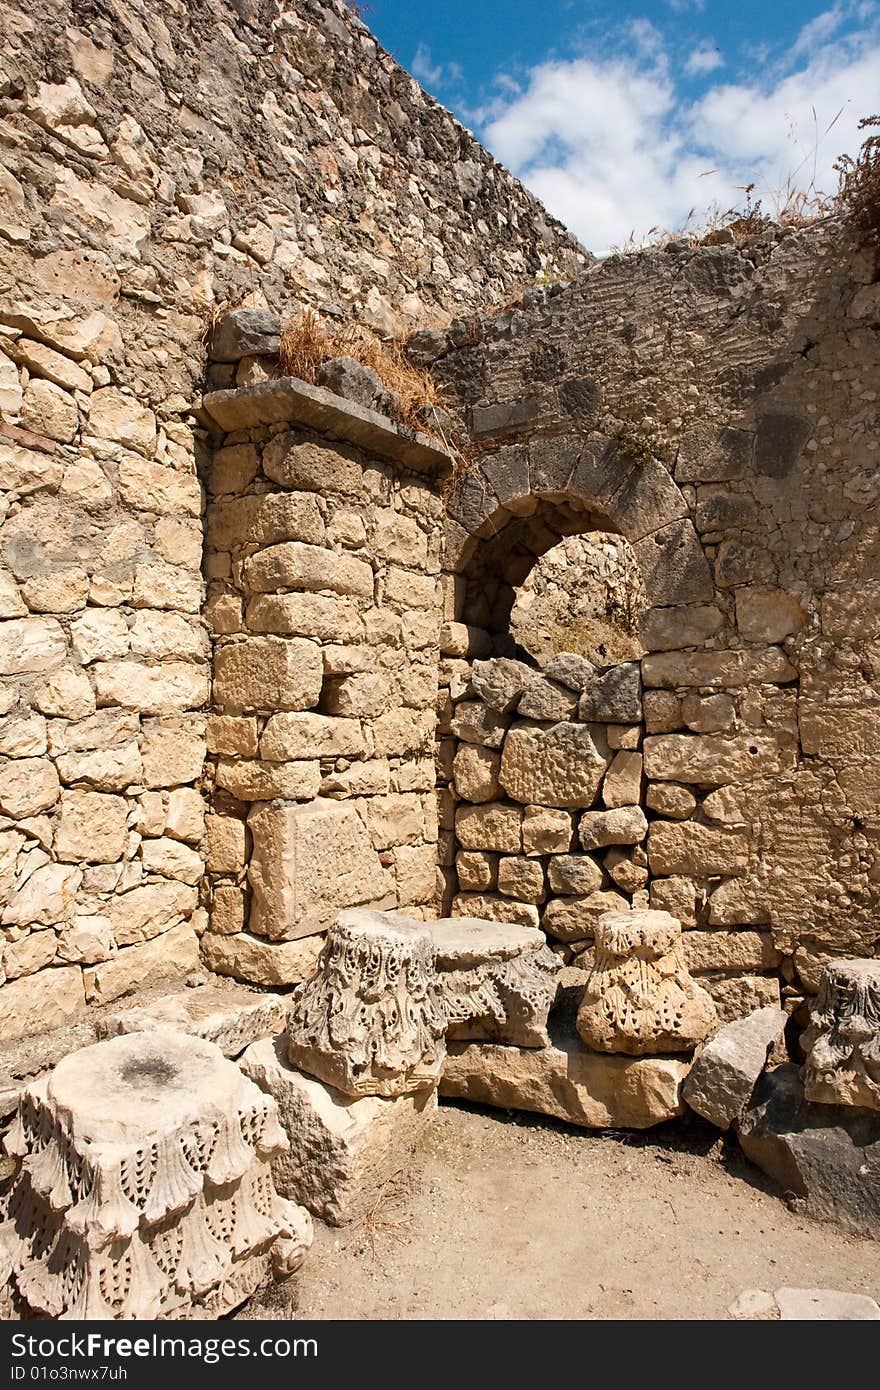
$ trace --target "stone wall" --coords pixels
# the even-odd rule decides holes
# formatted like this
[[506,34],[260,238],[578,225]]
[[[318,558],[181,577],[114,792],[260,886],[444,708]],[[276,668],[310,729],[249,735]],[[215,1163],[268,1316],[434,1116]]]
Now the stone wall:
[[36,316],[3,341],[9,352],[5,405],[17,405],[18,427],[0,426],[0,471],[4,486],[0,532],[0,895],[4,945],[0,1014],[6,1036],[66,1021],[88,1002],[106,1000],[163,972],[185,974],[198,964],[197,915],[204,809],[198,786],[204,759],[204,706],[209,690],[209,645],[202,618],[200,487],[191,470],[193,439],[189,426],[158,414],[115,386],[94,345],[87,345],[88,317],[69,333]]
[[645,605],[641,573],[632,550],[621,535],[594,533],[570,536],[538,558],[530,573],[518,588],[509,628],[516,642],[540,664],[561,650],[583,655],[601,663],[626,660],[641,655],[637,624]]
[[[390,423],[324,391],[288,381],[207,396],[206,411],[226,428],[209,466],[205,564],[208,586],[207,612],[214,638],[213,695],[207,733],[213,791],[206,835],[211,921],[202,942],[204,960],[215,970],[266,985],[291,984],[312,974],[325,929],[341,908],[366,905],[423,914],[436,892],[437,833],[433,749],[438,663],[441,515],[439,483],[449,464],[444,452],[429,439],[399,432]],[[307,427],[318,409],[324,425],[320,435]]]
[[[0,742],[0,909],[5,949],[0,1018],[7,1035],[60,1023],[85,1006],[165,975],[183,976],[195,965],[206,914],[198,902],[206,849],[214,854],[214,817],[204,838],[204,766],[211,649],[203,614],[201,463],[207,426],[195,417],[204,378],[204,331],[220,305],[242,302],[288,319],[307,304],[337,319],[354,314],[384,333],[409,322],[448,319],[469,305],[501,302],[540,273],[555,277],[586,259],[572,238],[384,53],[345,4],[302,0],[293,7],[247,0],[8,3],[0,3]],[[376,495],[391,509],[391,483],[375,482]],[[422,796],[424,789],[401,785],[399,796]],[[349,498],[351,517],[366,501]]]
[[[450,500],[446,532],[446,639],[440,707],[449,732],[463,738],[460,712],[474,696],[473,658],[509,650],[507,626],[515,592],[539,557],[565,535],[605,528],[626,535],[642,568],[648,604],[642,623],[644,845],[650,905],[671,909],[688,927],[691,967],[732,978],[775,972],[790,998],[816,990],[821,963],[831,955],[873,955],[880,893],[880,580],[878,535],[880,299],[876,262],[831,221],[803,232],[772,228],[741,246],[686,246],[610,261],[559,292],[532,292],[520,307],[468,323],[467,342],[437,339],[434,372],[456,396],[459,422],[473,440],[471,469]],[[487,812],[447,804],[444,830],[485,819]],[[457,761],[465,745],[440,757],[452,789]],[[579,802],[588,817],[603,805],[599,788],[594,802]],[[740,1003],[762,996],[742,986]],[[558,727],[574,738],[571,714]],[[606,862],[602,890],[613,886]]]
[[[746,807],[740,789],[729,786],[751,754],[745,739],[644,736],[654,725],[655,690],[642,691],[639,662],[627,662],[596,672],[568,653],[549,664],[550,676],[504,656],[474,663],[466,686],[460,679],[441,725],[441,744],[440,843],[447,912],[540,927],[566,962],[589,968],[596,920],[604,912],[651,906],[664,908],[683,921],[685,963],[714,996],[721,1018],[734,1017],[762,1004],[779,1003],[781,955],[764,920],[732,925],[724,906],[739,899],[749,856]],[[689,728],[717,727],[721,705],[731,734],[736,697],[708,695],[688,702]],[[699,754],[717,761],[710,767],[685,764]],[[768,754],[767,738],[757,741],[756,751]]]

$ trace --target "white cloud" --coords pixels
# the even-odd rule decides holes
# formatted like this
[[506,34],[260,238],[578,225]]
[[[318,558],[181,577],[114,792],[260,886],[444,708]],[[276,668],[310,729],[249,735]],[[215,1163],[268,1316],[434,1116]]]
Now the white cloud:
[[796,59],[809,54],[817,47],[828,43],[834,33],[839,29],[846,19],[846,11],[851,8],[840,4],[827,11],[821,13],[802,27],[795,43],[790,50],[790,59]]
[[448,85],[460,83],[463,77],[463,70],[460,64],[453,61],[446,64],[433,62],[430,48],[420,41],[411,63],[411,73],[427,88],[436,90]]
[[[773,212],[774,193],[788,186],[834,191],[837,180],[831,165],[840,151],[855,152],[859,145],[858,118],[875,110],[880,89],[880,25],[877,5],[863,0],[858,11],[838,5],[804,26],[785,65],[750,66],[747,80],[712,84],[697,100],[686,100],[677,89],[666,50],[657,46],[646,28],[631,36],[635,48],[629,55],[546,61],[529,72],[517,92],[506,92],[485,112],[479,129],[484,142],[592,249],[600,253],[654,227],[682,228],[692,208],[699,216],[714,203],[722,209],[742,203],[742,186],[753,182],[766,210]],[[858,13],[862,27],[840,33],[845,20]]]
[[625,37],[629,39],[637,57],[646,62],[665,67],[666,55],[662,33],[648,19],[638,18],[629,22],[624,30]]
[[442,65],[433,65],[431,58],[431,52],[429,47],[423,43],[419,43],[411,63],[411,72],[419,81],[429,87],[438,87],[443,79],[443,70]]
[[699,44],[689,55],[684,65],[684,69],[687,74],[694,76],[701,76],[709,73],[724,65],[724,60],[718,48],[708,40]]

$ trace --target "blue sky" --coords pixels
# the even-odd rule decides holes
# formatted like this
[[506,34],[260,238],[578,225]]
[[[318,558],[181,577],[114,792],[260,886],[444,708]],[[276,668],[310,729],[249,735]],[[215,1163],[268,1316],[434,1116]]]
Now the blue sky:
[[598,254],[657,228],[677,231],[715,207],[720,211],[743,202],[742,184],[753,183],[766,211],[773,213],[791,190],[835,189],[834,158],[859,146],[858,118],[880,111],[880,0],[735,0],[648,0],[642,4],[604,0],[433,0],[369,0],[363,18],[383,45],[468,127]]

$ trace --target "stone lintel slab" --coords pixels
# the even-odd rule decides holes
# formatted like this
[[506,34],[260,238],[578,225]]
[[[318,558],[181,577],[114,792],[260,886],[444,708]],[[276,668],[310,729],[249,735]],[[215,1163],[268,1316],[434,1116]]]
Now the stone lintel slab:
[[225,433],[238,430],[286,423],[299,425],[358,446],[378,456],[401,464],[410,470],[444,477],[451,471],[451,460],[442,446],[427,435],[398,426],[388,418],[326,390],[290,376],[246,387],[212,392],[203,396],[202,411],[210,428]]
[[690,1057],[602,1055],[585,1047],[580,1040],[551,1025],[551,1046],[527,1049],[486,1042],[450,1042],[440,1085],[440,1095],[503,1108],[524,1110],[548,1115],[585,1128],[648,1128],[684,1113],[680,1090],[691,1064]]

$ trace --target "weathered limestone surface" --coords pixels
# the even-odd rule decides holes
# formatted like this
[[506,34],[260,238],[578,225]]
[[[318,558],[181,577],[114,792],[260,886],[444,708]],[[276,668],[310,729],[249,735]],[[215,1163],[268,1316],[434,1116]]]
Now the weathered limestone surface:
[[239,1061],[244,1074],[275,1099],[281,1125],[289,1139],[290,1148],[272,1159],[272,1172],[277,1192],[333,1225],[346,1225],[369,1215],[389,1178],[402,1169],[411,1172],[414,1152],[436,1109],[436,1089],[391,1097],[368,1095],[355,1098],[293,1068],[287,1059],[287,1040],[284,1035],[251,1044]]
[[680,1089],[690,1063],[673,1057],[626,1057],[602,1055],[585,1047],[578,1038],[554,1033],[550,1046],[542,1049],[523,1049],[485,1042],[451,1042],[440,1085],[440,1095],[508,1109],[520,1109],[551,1116],[588,1128],[648,1128],[682,1113]]
[[595,958],[577,1017],[578,1034],[588,1046],[602,1052],[646,1053],[688,1051],[705,1038],[715,1023],[715,1008],[709,995],[693,982],[685,966],[681,948],[681,924],[668,913],[647,910],[606,913],[597,920]]
[[[209,818],[208,872],[211,885],[210,927],[201,944],[211,968],[264,983],[300,980],[306,976],[292,953],[277,948],[323,932],[340,909],[362,906],[424,912],[435,896],[438,829],[432,758],[440,620],[436,531],[442,511],[436,465],[417,480],[405,470],[404,436],[392,463],[342,441],[316,438],[282,412],[298,395],[281,383],[275,394],[257,387],[212,394],[209,409],[222,396],[225,428],[235,425],[230,413],[239,407],[252,425],[249,444],[221,442],[210,469],[206,567],[212,575],[207,607],[215,634],[214,710],[206,735],[221,792]],[[324,411],[328,428],[362,442],[356,405],[336,397]],[[463,757],[459,773],[477,797],[479,781],[492,772]],[[365,369],[346,368],[348,382]]]
[[548,948],[543,933],[531,927],[466,918],[454,918],[428,922],[442,1003],[447,1017],[446,1039],[486,1039],[523,1047],[544,1047],[548,1044],[547,1019],[555,999],[561,962]]
[[286,1022],[288,1002],[280,995],[260,994],[238,987],[221,989],[214,985],[207,984],[165,995],[154,1001],[106,1015],[97,1025],[98,1037],[102,1039],[135,1032],[148,1031],[170,1027],[202,1039],[220,1048],[225,1056],[235,1059],[256,1040],[281,1032]]
[[0,1029],[4,1038],[22,1037],[33,1031],[37,1019],[41,1028],[61,1028],[68,1024],[83,1011],[85,1004],[82,971],[72,966],[52,970],[6,983],[0,991]]
[[602,777],[610,761],[610,753],[596,728],[557,722],[547,730],[514,725],[505,738],[498,781],[514,800],[522,803],[564,807],[588,806],[592,804]]
[[[799,231],[765,225],[751,238],[612,259],[572,279],[585,259],[566,234],[380,48],[342,0],[304,0],[293,15],[230,2],[155,17],[143,0],[107,13],[87,36],[74,6],[12,3],[0,38],[7,121],[0,218],[0,477],[0,911],[10,1015],[46,971],[70,1001],[75,970],[91,1003],[161,962],[184,968],[183,930],[227,962],[256,939],[289,944],[290,912],[269,907],[263,924],[264,897],[290,898],[290,885],[249,871],[249,805],[349,801],[366,830],[383,892],[353,899],[423,915],[477,891],[494,912],[530,922],[571,914],[550,879],[551,860],[580,841],[607,891],[639,906],[663,879],[689,878],[702,967],[723,977],[729,1000],[748,977],[812,994],[826,960],[871,954],[876,936],[880,727],[874,675],[880,594],[876,562],[877,264],[833,218]],[[568,543],[600,526],[616,531],[641,579],[627,598],[648,651],[611,664],[602,652],[555,654],[542,672],[511,656],[512,600],[554,539]],[[459,434],[480,441],[474,469],[442,504],[443,447],[376,414],[393,406],[369,370],[347,359],[325,367],[320,387],[273,377],[283,323],[303,305],[357,317],[386,337],[431,318],[410,344],[415,361],[432,366]],[[646,808],[662,817],[649,838],[595,840],[592,816],[624,810],[632,836]],[[530,807],[573,812],[569,844],[527,834]],[[455,881],[458,851],[537,861],[484,865],[486,883]],[[738,960],[720,925],[762,930],[761,963]],[[203,836],[191,798],[209,786],[227,833]],[[438,673],[443,826],[438,831],[432,759]],[[205,321],[224,302],[239,306],[216,323],[206,381],[199,347]],[[455,797],[464,835],[505,812],[504,835],[459,840]],[[143,890],[153,905],[129,931],[126,910]]]
[[[561,291],[529,297],[504,316],[475,315],[466,337],[450,333],[434,364],[457,424],[479,445],[473,469],[452,492],[447,539],[450,620],[491,633],[494,651],[512,656],[511,632],[555,683],[565,679],[552,663],[557,643],[570,640],[596,666],[602,653],[574,601],[534,636],[524,619],[553,584],[572,601],[589,581],[597,532],[630,549],[641,576],[640,591],[628,590],[645,655],[584,673],[578,718],[606,721],[608,747],[641,753],[647,787],[624,791],[607,777],[576,823],[578,838],[603,875],[596,891],[618,889],[634,904],[668,905],[669,880],[688,880],[687,926],[700,930],[700,969],[730,1016],[785,983],[790,997],[814,994],[828,959],[873,956],[879,900],[876,831],[880,723],[873,675],[880,609],[875,492],[877,403],[865,382],[878,369],[876,257],[834,220],[791,238],[784,228],[722,247],[684,241],[671,258],[665,251],[606,262]],[[647,864],[634,853],[603,855],[588,818],[627,805],[649,813]],[[442,674],[449,705],[444,733],[460,739],[459,701],[467,702],[470,728],[479,725],[466,669]],[[499,721],[534,720],[529,737],[541,737],[550,703],[523,705],[524,692]],[[741,311],[743,294],[779,314],[773,345]],[[542,922],[564,916],[547,852]],[[735,958],[734,938],[708,931],[720,925],[747,929],[753,964]],[[699,350],[670,353],[669,331]],[[455,898],[454,873],[444,872],[445,902]],[[616,742],[632,720],[634,741]],[[505,760],[503,727],[492,735]]]
[[727,1310],[733,1320],[786,1320],[803,1321],[826,1320],[880,1320],[880,1306],[869,1296],[835,1290],[780,1287],[773,1293],[760,1289],[747,1289],[737,1297]]
[[288,1056],[291,1064],[349,1095],[396,1096],[434,1088],[443,1063],[447,1020],[434,970],[430,931],[421,923],[384,913],[353,909],[340,914],[329,930],[315,975],[298,988],[292,999],[288,1027]]
[[206,932],[202,939],[202,955],[206,965],[218,973],[264,986],[275,987],[289,986],[309,979],[314,972],[324,943],[324,937],[319,934],[290,941],[271,942],[246,932],[235,932],[229,935]]
[[[0,758],[0,904],[5,952],[0,1017],[26,1018],[25,995],[39,1014],[46,971],[62,1023],[74,999],[96,1001],[127,951],[150,956],[148,941],[117,934],[116,901],[205,877],[205,847],[193,808],[183,819],[172,793],[220,791],[212,812],[243,830],[247,803],[282,798],[308,803],[319,796],[356,797],[357,768],[333,765],[348,758],[384,767],[385,792],[419,797],[422,834],[382,846],[392,907],[423,907],[435,893],[436,836],[430,764],[439,623],[439,475],[449,463],[442,443],[376,414],[395,402],[347,403],[324,388],[271,381],[281,330],[307,306],[361,321],[384,337],[483,303],[502,303],[545,271],[555,280],[590,259],[569,234],[382,50],[348,5],[307,0],[293,12],[220,0],[211,12],[184,7],[163,12],[139,0],[85,26],[75,4],[10,3],[0,27],[0,69],[12,76],[2,114],[16,125],[0,167]],[[208,909],[220,936],[249,923],[248,841],[240,863],[208,868],[209,892],[154,916],[165,936],[183,925],[200,937]],[[206,320],[215,320],[206,375],[201,341]],[[206,749],[206,713],[213,698],[212,724],[222,746]],[[186,973],[173,939],[167,941],[171,973]],[[354,708],[353,727],[340,728],[334,708]],[[427,362],[439,332],[415,345]],[[234,388],[253,385],[249,411]]]
[[838,1105],[850,1105],[880,1111],[880,962],[872,960],[835,960],[828,963],[823,971],[818,994],[811,1012],[810,1022],[801,1039],[806,1058],[804,1073],[804,1088],[807,1101]]
[[366,826],[353,805],[320,797],[305,806],[279,801],[256,804],[247,819],[254,846],[247,875],[253,892],[249,924],[251,933],[276,941],[310,936],[324,929],[340,909],[388,898],[392,885],[372,847]]
[[9,1217],[3,1232],[17,1290],[32,1312],[60,1319],[214,1317],[242,1303],[261,1280],[270,1251],[276,1272],[283,1276],[299,1266],[312,1237],[309,1215],[275,1194],[269,1161],[288,1146],[273,1103],[211,1044],[167,1028],[110,1039],[66,1057],[49,1076],[27,1088],[6,1148],[23,1162],[9,1199]]
[[766,1007],[722,1027],[702,1046],[686,1079],[682,1093],[685,1100],[691,1108],[722,1130],[726,1130],[744,1111],[773,1048],[780,1044],[787,1016],[781,1009]]

